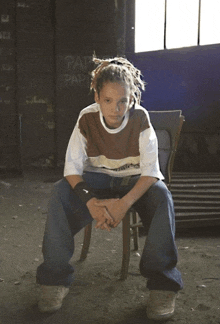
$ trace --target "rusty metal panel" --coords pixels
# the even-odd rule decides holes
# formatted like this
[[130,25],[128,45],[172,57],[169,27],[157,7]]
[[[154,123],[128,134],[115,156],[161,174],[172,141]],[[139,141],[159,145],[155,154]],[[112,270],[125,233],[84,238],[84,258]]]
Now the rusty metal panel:
[[177,228],[195,227],[199,227],[220,225],[220,173],[180,173],[174,172],[172,177],[171,188],[172,195],[174,200],[174,204],[176,216],[176,222]]

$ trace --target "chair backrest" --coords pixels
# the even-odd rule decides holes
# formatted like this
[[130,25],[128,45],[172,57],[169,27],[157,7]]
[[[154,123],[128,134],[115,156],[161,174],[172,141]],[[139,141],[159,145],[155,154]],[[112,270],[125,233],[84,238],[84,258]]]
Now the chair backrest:
[[161,170],[165,178],[165,181],[169,188],[170,187],[173,165],[176,151],[177,147],[182,126],[184,121],[184,117],[181,110],[171,110],[169,111],[148,111],[149,113],[151,122],[156,132],[158,140],[159,161]]

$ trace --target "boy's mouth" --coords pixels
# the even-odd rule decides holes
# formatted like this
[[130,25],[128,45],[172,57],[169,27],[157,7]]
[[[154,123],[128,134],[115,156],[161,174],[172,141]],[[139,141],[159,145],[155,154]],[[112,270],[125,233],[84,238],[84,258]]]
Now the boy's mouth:
[[112,115],[108,117],[110,118],[117,119],[121,117],[122,116],[116,115]]

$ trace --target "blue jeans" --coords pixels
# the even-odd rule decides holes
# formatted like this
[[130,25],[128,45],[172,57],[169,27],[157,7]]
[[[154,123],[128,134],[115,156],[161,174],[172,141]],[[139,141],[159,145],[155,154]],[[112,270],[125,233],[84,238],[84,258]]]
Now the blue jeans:
[[[180,272],[176,269],[177,259],[177,251],[175,243],[175,221],[173,201],[171,194],[164,183],[160,180],[153,184],[148,190],[133,206],[138,213],[148,234],[140,262],[140,271],[143,277],[148,278],[147,287],[151,290],[169,290],[177,292],[178,290],[182,289],[183,285]],[[76,195],[65,178],[55,183],[48,208],[48,213],[43,242],[43,250],[44,261],[37,269],[37,283],[45,285],[59,285],[70,286],[74,279],[73,275],[74,269],[69,263],[74,251],[74,235],[93,220],[86,206]],[[118,196],[124,196],[135,184],[138,180],[140,176],[136,176],[121,178],[114,178],[104,174],[98,173],[86,172],[83,176],[84,180],[93,188],[98,198],[110,198]]]

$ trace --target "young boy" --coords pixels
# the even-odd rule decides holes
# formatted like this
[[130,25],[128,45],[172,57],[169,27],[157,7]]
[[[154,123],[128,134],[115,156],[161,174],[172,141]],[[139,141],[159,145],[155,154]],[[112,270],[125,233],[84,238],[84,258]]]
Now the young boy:
[[70,139],[66,154],[64,173],[64,178],[55,184],[53,193],[49,204],[48,215],[45,231],[43,245],[44,262],[37,268],[37,281],[41,286],[41,294],[38,306],[41,312],[51,312],[60,308],[73,280],[73,269],[69,262],[74,252],[74,235],[95,218],[97,228],[110,230],[119,224],[130,207],[134,206],[139,215],[148,234],[146,244],[141,258],[140,267],[141,274],[148,279],[147,284],[150,294],[147,306],[147,316],[152,319],[161,320],[171,317],[174,312],[176,294],[183,286],[180,272],[176,269],[177,257],[177,252],[175,244],[175,229],[174,208],[171,194],[163,182],[164,177],[159,170],[157,139],[147,111],[139,105],[142,91],[144,87],[140,72],[127,59],[117,58],[105,60],[93,59],[98,66],[92,73],[91,89],[94,90],[95,103],[82,110]]

